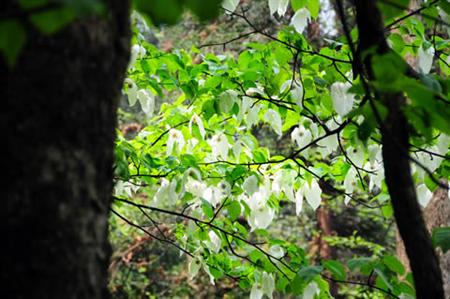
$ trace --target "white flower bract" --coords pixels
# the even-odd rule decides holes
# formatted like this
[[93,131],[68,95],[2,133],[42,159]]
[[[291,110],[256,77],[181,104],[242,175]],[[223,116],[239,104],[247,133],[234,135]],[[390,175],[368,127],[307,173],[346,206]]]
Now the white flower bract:
[[268,0],[269,9],[270,11],[270,15],[273,15],[276,11],[281,18],[282,15],[283,17],[286,12],[289,2],[289,0]]
[[166,150],[166,155],[169,156],[171,155],[173,151],[175,146],[177,147],[178,151],[181,151],[185,144],[185,140],[183,135],[181,131],[174,129],[170,129],[168,133],[169,136],[167,141]]
[[222,3],[222,7],[227,10],[226,13],[234,12],[240,1],[241,0],[224,0]]
[[311,18],[311,14],[307,8],[301,8],[297,10],[292,18],[291,23],[299,34],[302,34]]
[[418,70],[424,74],[428,74],[430,72],[432,65],[435,52],[434,48],[432,47],[427,48],[429,49],[424,49],[422,45],[418,50]]
[[333,106],[336,112],[342,117],[348,114],[352,109],[354,101],[354,95],[348,92],[351,86],[350,82],[336,82],[331,85],[331,95]]
[[281,137],[282,135],[282,121],[280,116],[279,113],[272,109],[268,109],[264,115],[264,120],[270,125],[277,135]]

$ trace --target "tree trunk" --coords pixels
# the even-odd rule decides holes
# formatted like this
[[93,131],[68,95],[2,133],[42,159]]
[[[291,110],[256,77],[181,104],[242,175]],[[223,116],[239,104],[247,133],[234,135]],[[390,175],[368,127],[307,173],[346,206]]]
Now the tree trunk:
[[[450,226],[450,202],[447,190],[439,187],[433,194],[432,199],[423,211],[426,225],[429,232],[431,233],[434,228],[441,227],[446,227]],[[445,298],[450,299],[450,251],[444,254],[440,248],[436,250],[437,252],[443,277],[444,284]],[[410,271],[410,266],[403,242],[398,232],[396,236],[397,242],[397,255],[402,263],[406,266],[407,270]],[[448,185],[445,180],[441,183]]]
[[[379,92],[374,91],[386,106],[388,110],[388,117],[380,123],[383,148],[382,152],[386,178],[386,182],[390,196],[398,229],[405,244],[405,248],[409,259],[415,283],[417,298],[435,298],[444,298],[442,277],[437,258],[431,243],[431,239],[427,231],[416,196],[415,188],[409,165],[410,161],[408,157],[409,137],[408,123],[401,109],[405,102],[403,95],[397,93]],[[390,50],[385,39],[382,18],[374,0],[354,0],[356,11],[356,17],[359,35],[359,53],[367,54],[369,50],[376,50],[376,54],[387,54]],[[364,61],[360,61],[356,69],[364,70],[361,75],[373,80],[371,64],[371,55],[366,55]]]
[[[107,239],[107,225],[112,185],[113,144],[115,136],[116,107],[129,55],[129,2],[122,0],[107,0],[107,17],[91,17],[73,22],[54,35],[48,36],[40,34],[31,25],[27,25],[27,41],[14,68],[9,70],[1,59],[0,70],[2,77],[0,85],[0,97],[2,101],[0,116],[3,139],[3,168],[1,217],[4,242],[2,246],[4,251],[0,258],[2,287],[0,293],[0,298],[107,298],[107,271],[110,249]],[[9,0],[2,4],[1,19],[20,14],[15,0]]]

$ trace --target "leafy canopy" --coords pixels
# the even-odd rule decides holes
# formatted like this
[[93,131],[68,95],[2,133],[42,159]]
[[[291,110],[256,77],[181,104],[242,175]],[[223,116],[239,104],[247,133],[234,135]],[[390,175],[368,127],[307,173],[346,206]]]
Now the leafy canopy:
[[[346,205],[362,205],[376,207],[387,221],[393,215],[385,183],[380,144],[379,118],[385,118],[386,109],[376,96],[369,101],[359,77],[353,76],[352,52],[345,37],[332,36],[319,47],[310,43],[304,33],[307,23],[318,18],[320,7],[319,1],[291,1],[294,12],[289,25],[284,27],[274,37],[253,25],[237,1],[224,1],[225,12],[233,18],[243,20],[268,42],[248,44],[236,57],[226,52],[218,55],[195,48],[188,51],[177,49],[170,52],[161,51],[137,33],[132,49],[133,53],[123,91],[131,106],[139,105],[147,117],[144,129],[131,140],[119,134],[116,146],[116,180],[114,212],[119,219],[131,219],[133,211],[146,211],[149,217],[174,217],[175,239],[161,235],[162,241],[177,247],[187,257],[189,275],[194,278],[200,270],[210,275],[211,283],[226,278],[236,280],[241,288],[250,291],[251,298],[272,297],[272,292],[323,297],[329,297],[329,282],[348,284],[359,283],[346,278],[357,274],[376,277],[373,284],[368,278],[364,284],[376,292],[406,298],[415,296],[410,274],[405,278],[405,267],[383,247],[368,257],[356,257],[346,261],[331,260],[313,261],[299,243],[286,241],[271,233],[270,228],[280,215],[281,205],[291,205],[297,215],[319,208],[324,201],[342,202]],[[429,33],[427,29],[448,17],[448,4],[444,1],[435,1],[424,8],[421,15],[406,15],[407,2],[400,1],[396,7],[383,2],[379,5],[384,14],[389,43],[394,53],[373,57],[375,79],[373,88],[405,93],[409,100],[404,110],[415,133],[410,141],[413,172],[420,204],[426,206],[439,178],[449,178],[450,167],[448,156],[450,130],[448,40],[441,35]],[[264,124],[272,129],[276,142],[287,144],[288,152],[282,153],[263,147],[254,135],[254,128]],[[279,18],[286,17],[289,1],[268,0],[270,12]],[[448,250],[448,229],[435,232],[435,243]],[[179,13],[176,5],[164,15],[158,16],[157,21],[172,22]],[[153,14],[142,0],[136,6],[153,19]],[[417,76],[408,76],[408,69],[413,69]],[[406,60],[414,60],[413,66],[407,65]],[[158,99],[166,99],[159,107]],[[354,29],[350,35],[358,36]]]

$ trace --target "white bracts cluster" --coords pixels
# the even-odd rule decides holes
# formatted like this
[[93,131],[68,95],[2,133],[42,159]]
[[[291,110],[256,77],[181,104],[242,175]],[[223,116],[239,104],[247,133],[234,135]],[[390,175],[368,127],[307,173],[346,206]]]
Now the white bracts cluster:
[[255,282],[252,287],[250,295],[250,299],[261,299],[265,294],[268,298],[272,299],[273,297],[273,292],[275,288],[275,280],[273,274],[270,274],[266,272],[263,272],[261,276],[259,281],[255,281]]
[[155,106],[155,100],[152,94],[148,90],[144,89],[138,89],[138,88],[134,81],[129,78],[125,79],[125,83],[128,87],[126,92],[128,99],[129,104],[132,108],[137,102],[139,100],[142,110],[147,116],[152,116],[154,112]]
[[293,142],[295,142],[298,148],[301,149],[308,145],[312,140],[312,136],[311,131],[307,130],[304,126],[299,126],[294,129],[291,134],[291,138]]
[[270,11],[270,15],[276,14],[274,13],[276,12],[281,18],[286,13],[289,2],[289,0],[268,0],[269,9]]

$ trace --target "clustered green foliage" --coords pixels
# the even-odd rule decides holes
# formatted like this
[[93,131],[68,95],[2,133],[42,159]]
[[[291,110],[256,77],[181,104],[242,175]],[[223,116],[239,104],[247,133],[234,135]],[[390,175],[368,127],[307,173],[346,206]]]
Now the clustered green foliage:
[[[280,215],[281,206],[289,205],[298,216],[315,209],[325,202],[374,207],[387,222],[393,216],[384,179],[380,147],[379,118],[384,118],[386,109],[376,97],[368,99],[360,78],[353,75],[352,52],[345,37],[332,37],[320,48],[314,48],[305,37],[303,23],[318,17],[319,1],[292,1],[294,13],[292,24],[281,29],[276,36],[271,36],[262,28],[254,27],[243,10],[227,11],[231,17],[242,20],[256,33],[268,38],[266,43],[247,43],[237,57],[225,52],[217,56],[194,47],[188,51],[180,49],[165,52],[148,43],[138,31],[133,41],[133,54],[124,88],[130,106],[140,105],[147,118],[144,128],[131,140],[119,134],[116,145],[116,183],[112,222],[113,232],[125,225],[161,241],[187,257],[187,271],[190,278],[205,270],[212,284],[229,279],[256,299],[275,292],[328,299],[330,282],[344,286],[357,285],[375,296],[414,298],[412,278],[398,260],[381,246],[354,236],[345,239],[329,236],[326,241],[335,246],[343,243],[354,251],[359,245],[370,249],[371,255],[352,257],[346,260],[331,259],[316,261],[309,256],[304,244],[285,240],[271,233],[270,228]],[[405,0],[396,6],[382,2],[388,40],[395,53],[374,57],[375,89],[402,92],[410,99],[404,109],[415,132],[410,141],[413,172],[420,203],[426,207],[439,178],[449,178],[450,165],[448,155],[450,129],[448,35],[445,31],[449,13],[446,1],[427,3],[418,14],[407,15]],[[266,123],[279,138],[286,135],[291,137],[290,152],[285,155],[274,154],[259,144],[252,132],[252,126]],[[434,233],[435,245],[448,250],[448,227]],[[283,1],[268,1],[275,14],[283,14]],[[156,109],[155,97],[165,98],[169,95],[173,97]],[[167,231],[158,231],[161,221],[168,227]],[[358,33],[354,28],[350,36],[356,41]],[[413,61],[411,68],[405,61]],[[359,296],[349,291],[348,296]]]

